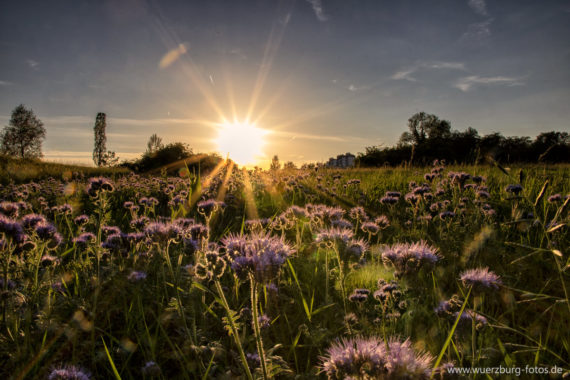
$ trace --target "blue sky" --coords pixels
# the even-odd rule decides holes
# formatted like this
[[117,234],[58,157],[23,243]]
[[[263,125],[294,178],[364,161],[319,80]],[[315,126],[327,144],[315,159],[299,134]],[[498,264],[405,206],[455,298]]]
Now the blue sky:
[[144,151],[148,137],[155,132],[167,142],[184,141],[196,151],[215,151],[213,123],[220,122],[222,117],[244,119],[248,114],[260,127],[271,131],[263,151],[269,160],[275,153],[284,161],[323,161],[334,155],[349,151],[356,153],[371,145],[392,145],[406,129],[406,121],[414,112],[425,111],[450,121],[454,129],[475,128],[482,134],[498,131],[506,135],[535,136],[544,130],[570,131],[567,112],[570,89],[570,3],[566,1],[487,0],[391,1],[373,0],[221,1],[70,0],[1,2],[0,21],[0,125],[6,125],[13,107],[24,102],[44,121],[48,133],[44,146],[45,158],[89,163],[93,145],[93,126],[97,112],[108,113],[108,148],[117,152],[122,159],[132,158]]

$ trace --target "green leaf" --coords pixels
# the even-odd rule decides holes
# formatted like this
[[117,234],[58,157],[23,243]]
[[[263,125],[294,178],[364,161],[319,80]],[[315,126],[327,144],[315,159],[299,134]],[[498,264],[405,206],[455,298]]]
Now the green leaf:
[[112,359],[105,342],[103,338],[102,339],[102,340],[106,354],[111,366],[116,379],[119,380],[121,380],[121,377],[119,373],[118,372],[113,360]]

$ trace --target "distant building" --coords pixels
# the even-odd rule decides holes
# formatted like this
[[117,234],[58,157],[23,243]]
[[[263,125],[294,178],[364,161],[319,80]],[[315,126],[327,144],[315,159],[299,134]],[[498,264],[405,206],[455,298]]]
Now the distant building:
[[330,158],[327,164],[328,167],[341,168],[349,168],[354,167],[355,163],[355,157],[354,155],[350,153],[345,153],[347,154],[339,155],[335,158]]

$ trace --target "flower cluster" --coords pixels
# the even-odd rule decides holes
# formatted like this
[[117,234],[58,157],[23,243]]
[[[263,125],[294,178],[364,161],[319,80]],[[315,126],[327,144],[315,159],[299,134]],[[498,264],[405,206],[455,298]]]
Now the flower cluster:
[[386,342],[376,337],[357,337],[342,339],[334,343],[328,348],[325,356],[321,357],[321,369],[329,379],[428,379],[431,374],[431,364],[434,358],[428,353],[418,352],[414,350],[409,340],[401,341],[393,338]]
[[493,272],[488,269],[490,268],[487,267],[483,268],[470,269],[465,271],[460,274],[460,278],[464,286],[469,287],[470,285],[473,289],[478,291],[492,289],[498,289],[502,282],[499,276]]
[[397,243],[386,249],[382,254],[383,263],[387,266],[392,266],[395,270],[398,277],[416,273],[421,269],[425,267],[429,269],[431,267],[440,259],[437,248],[431,246],[422,240],[422,241],[415,243]]
[[109,192],[113,192],[115,188],[112,182],[108,179],[104,177],[93,177],[89,179],[86,191],[89,196],[96,197],[100,193]]
[[294,250],[283,240],[277,237],[262,233],[253,233],[253,234],[241,237],[242,242],[236,241],[237,237],[235,236],[231,239],[225,241],[224,244],[231,244],[231,247],[226,246],[226,249],[233,258],[231,266],[238,276],[243,277],[249,274],[253,275],[256,281],[262,283],[266,283],[278,276],[281,267],[285,262],[287,258],[293,254]]

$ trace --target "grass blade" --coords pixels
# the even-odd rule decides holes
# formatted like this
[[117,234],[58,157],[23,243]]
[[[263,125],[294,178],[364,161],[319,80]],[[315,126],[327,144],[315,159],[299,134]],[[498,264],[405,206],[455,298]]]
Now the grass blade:
[[116,379],[119,380],[121,380],[121,377],[112,359],[107,347],[104,339],[102,337],[102,340],[106,354],[111,366]]
[[452,339],[454,333],[461,317],[467,304],[472,288],[470,287],[465,299],[456,319],[448,336],[440,352],[434,365],[430,379],[432,379],[435,373],[435,371],[439,366],[444,354]]

